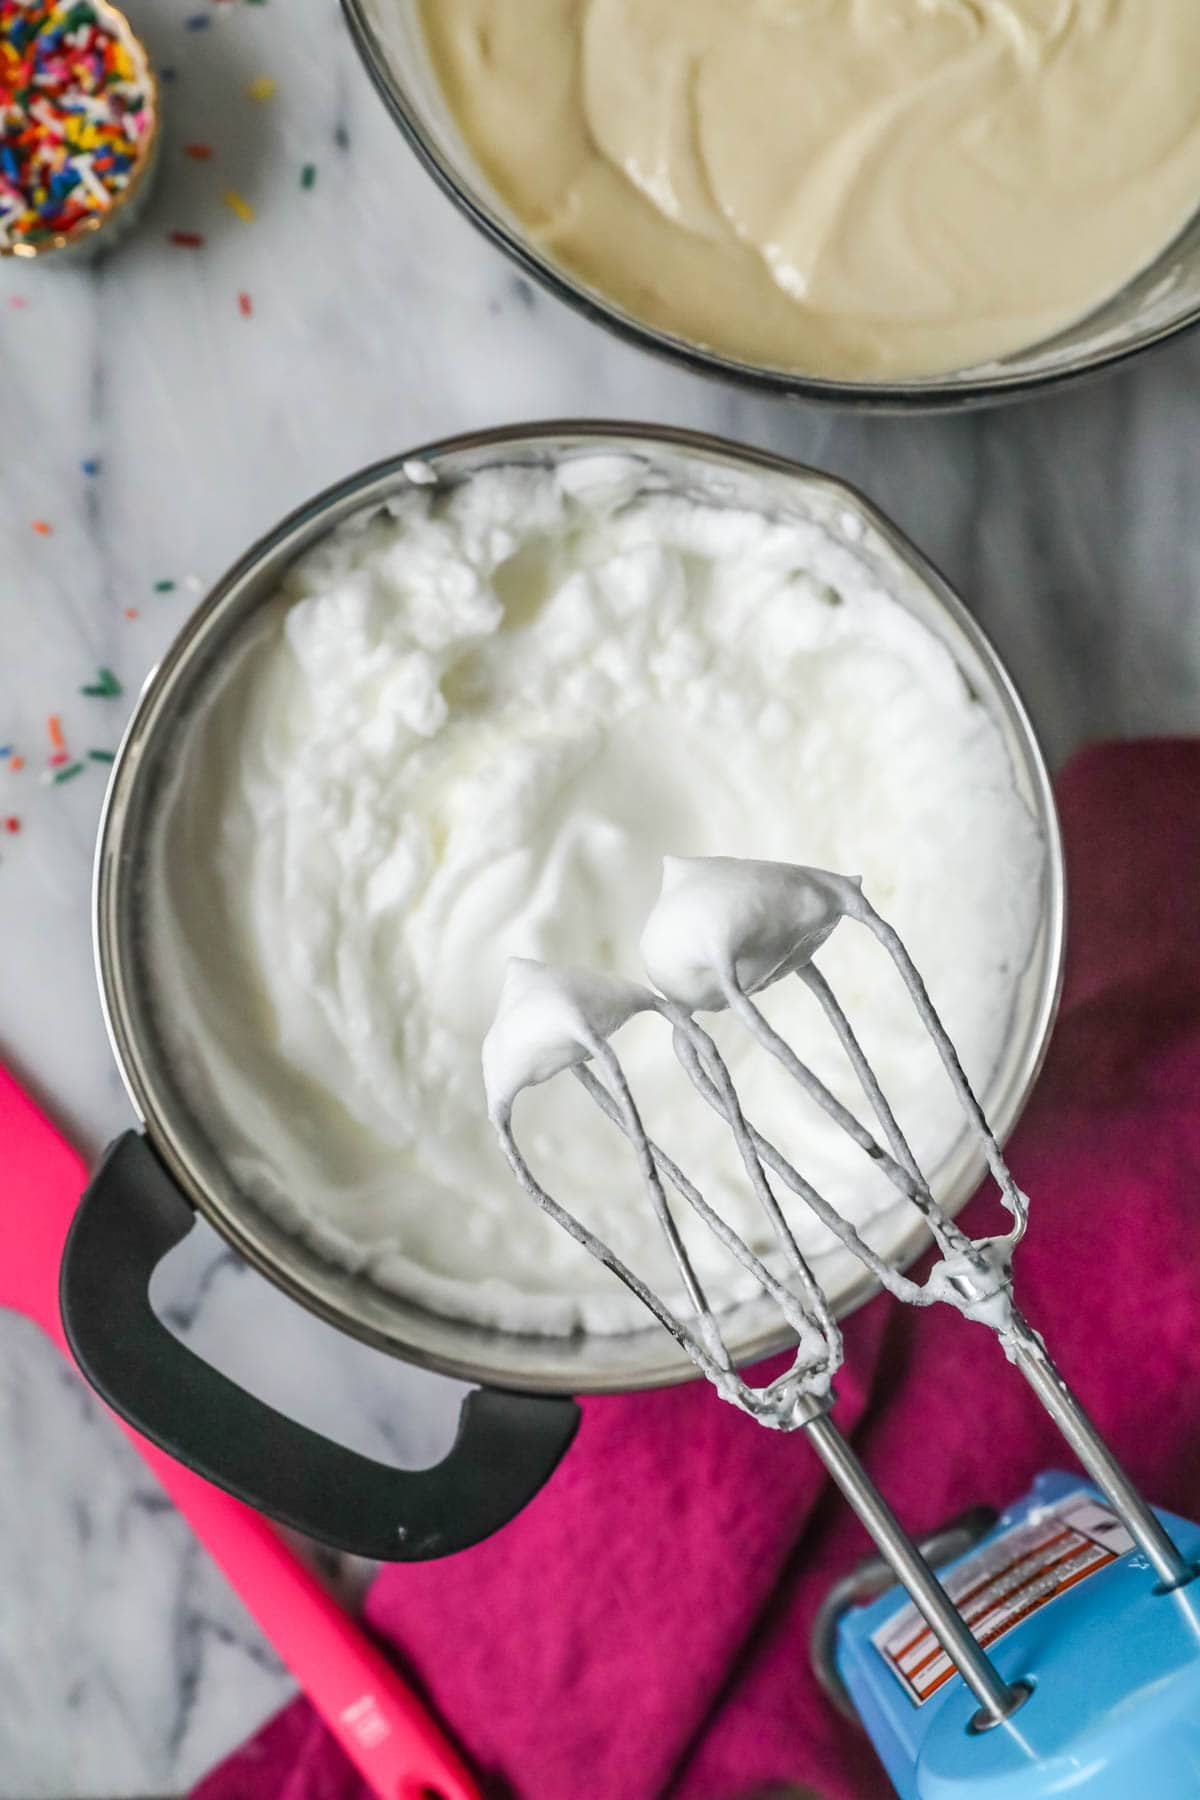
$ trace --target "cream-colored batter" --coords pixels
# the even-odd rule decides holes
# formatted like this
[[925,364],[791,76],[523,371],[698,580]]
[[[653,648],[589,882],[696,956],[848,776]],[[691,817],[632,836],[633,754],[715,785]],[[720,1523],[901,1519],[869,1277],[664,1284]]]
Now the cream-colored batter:
[[893,378],[947,372],[1029,346],[1093,311],[1166,248],[1200,205],[1200,4],[1195,0],[418,0],[435,67],[469,145],[495,188],[549,255],[646,322],[739,359],[830,376]]

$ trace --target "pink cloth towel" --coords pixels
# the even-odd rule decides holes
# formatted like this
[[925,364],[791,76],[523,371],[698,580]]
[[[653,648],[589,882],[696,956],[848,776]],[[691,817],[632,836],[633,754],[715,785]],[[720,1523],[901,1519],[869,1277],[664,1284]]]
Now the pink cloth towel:
[[[368,1624],[402,1659],[478,1769],[487,1792],[524,1800],[732,1800],[774,1783],[797,1783],[830,1800],[869,1800],[892,1792],[864,1739],[825,1704],[809,1671],[807,1641],[812,1614],[829,1583],[870,1547],[803,1440],[767,1434],[697,1384],[648,1395],[587,1400],[578,1441],[545,1491],[497,1538],[445,1562],[387,1569],[368,1595]],[[1062,777],[1059,794],[1068,851],[1071,933],[1065,1003],[1045,1072],[1010,1149],[1013,1169],[1033,1200],[1033,1224],[1017,1263],[1018,1298],[1099,1423],[1154,1501],[1200,1519],[1200,743],[1110,746],[1083,754]],[[908,1527],[924,1531],[972,1503],[1011,1503],[1042,1468],[1070,1466],[1066,1449],[989,1334],[945,1310],[916,1314],[880,1297],[850,1320],[837,1416]],[[365,1789],[301,1699],[196,1789],[194,1800],[369,1800]],[[978,1232],[999,1216],[994,1201],[979,1197],[965,1219]]]

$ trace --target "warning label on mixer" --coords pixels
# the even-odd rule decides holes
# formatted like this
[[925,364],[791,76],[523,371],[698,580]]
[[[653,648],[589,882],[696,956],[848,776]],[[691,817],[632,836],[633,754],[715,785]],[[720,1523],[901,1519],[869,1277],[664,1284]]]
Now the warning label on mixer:
[[[942,1582],[980,1644],[986,1648],[1011,1629],[1133,1548],[1133,1541],[1116,1515],[1089,1492],[1079,1491],[1041,1509],[966,1557]],[[872,1642],[916,1705],[928,1701],[956,1672],[916,1608],[908,1603],[872,1636]]]

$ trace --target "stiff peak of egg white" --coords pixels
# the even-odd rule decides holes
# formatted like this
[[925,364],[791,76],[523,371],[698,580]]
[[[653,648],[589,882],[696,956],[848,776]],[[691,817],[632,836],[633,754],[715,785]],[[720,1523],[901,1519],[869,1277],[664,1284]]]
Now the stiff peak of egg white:
[[657,999],[645,989],[618,977],[516,957],[509,958],[494,1020],[482,1043],[482,1064],[489,1115],[496,1124],[505,1120],[518,1093],[594,1056],[599,1045],[636,1013],[656,1009]]
[[[749,994],[805,967],[859,894],[856,881],[799,866],[746,859],[668,857],[664,860],[661,895],[647,921],[641,945],[647,971],[663,996],[690,1011],[725,1007],[730,978]],[[489,1115],[495,1122],[506,1120],[517,1094],[593,1057],[597,1048],[635,1014],[660,1009],[658,995],[615,975],[516,957],[509,959],[494,1019],[482,1045],[482,1063]]]
[[852,905],[860,885],[854,880],[798,865],[727,857],[664,858],[661,894],[647,921],[641,940],[642,959],[651,980],[667,998],[692,1011],[725,1008],[731,984],[751,994],[806,966]]

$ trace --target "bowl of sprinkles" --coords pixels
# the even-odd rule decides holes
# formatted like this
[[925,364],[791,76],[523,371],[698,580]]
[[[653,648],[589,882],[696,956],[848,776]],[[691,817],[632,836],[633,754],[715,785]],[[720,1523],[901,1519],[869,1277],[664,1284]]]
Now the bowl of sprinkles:
[[158,96],[147,53],[122,14],[106,0],[0,0],[0,254],[27,258],[83,246],[108,248],[118,219],[131,223],[135,196],[144,195],[156,155],[158,135]]

